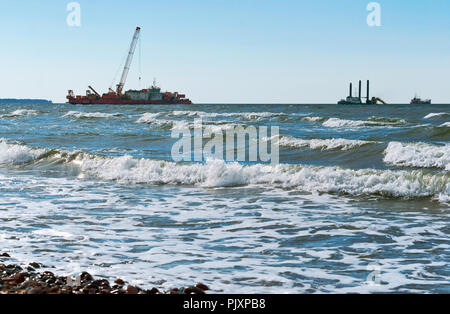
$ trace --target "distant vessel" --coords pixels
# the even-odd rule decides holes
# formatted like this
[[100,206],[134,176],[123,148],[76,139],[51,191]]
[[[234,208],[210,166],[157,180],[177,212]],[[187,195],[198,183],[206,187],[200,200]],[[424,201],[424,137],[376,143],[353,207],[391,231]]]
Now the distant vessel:
[[[359,84],[359,93],[358,97],[353,97],[352,95],[353,89],[353,85],[354,84],[350,83],[349,96],[345,99],[340,100],[338,103],[340,105],[359,105],[363,104],[362,97],[361,98],[362,88],[362,82],[360,79]],[[367,89],[366,104],[376,104],[379,102],[386,104],[383,100],[377,97],[372,97],[370,100],[370,82],[368,79],[367,84]]]
[[411,100],[410,104],[423,105],[427,105],[431,104],[431,99],[423,100],[419,97],[417,95]]
[[141,28],[137,27],[133,37],[126,62],[122,74],[120,82],[116,87],[115,91],[110,88],[108,93],[101,95],[90,86],[89,86],[85,96],[75,96],[73,90],[69,90],[67,95],[68,103],[73,104],[192,104],[192,102],[183,94],[176,92],[161,92],[160,88],[156,86],[156,82],[154,81],[153,86],[147,89],[137,90],[129,90],[123,93],[123,89],[128,75],[140,33]]
[[352,92],[353,94],[353,85],[354,84],[350,83],[349,94],[349,96],[345,99],[340,100],[338,103],[340,105],[355,105],[362,104],[361,95],[361,81],[359,81],[359,97],[353,97]]

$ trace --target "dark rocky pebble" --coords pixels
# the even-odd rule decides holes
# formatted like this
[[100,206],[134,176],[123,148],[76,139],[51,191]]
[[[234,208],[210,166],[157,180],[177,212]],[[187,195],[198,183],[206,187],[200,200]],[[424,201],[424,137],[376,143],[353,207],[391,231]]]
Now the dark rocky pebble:
[[199,283],[195,286],[198,288],[204,291],[206,291],[210,290],[209,287],[201,283]]
[[[44,267],[41,263],[31,263],[24,269],[17,265],[8,265],[0,263],[0,294],[203,294],[209,289],[206,285],[199,283],[195,285],[180,289],[176,288],[166,291],[161,291],[156,288],[146,290],[134,285],[127,284],[123,279],[116,279],[112,285],[106,279],[95,279],[93,276],[86,272],[81,273],[77,278],[58,276],[49,271],[39,272],[35,270]],[[9,258],[10,256],[6,253],[1,253],[0,257]]]
[[190,287],[186,288],[182,291],[186,294],[205,294],[204,290],[201,289],[197,287],[192,286]]

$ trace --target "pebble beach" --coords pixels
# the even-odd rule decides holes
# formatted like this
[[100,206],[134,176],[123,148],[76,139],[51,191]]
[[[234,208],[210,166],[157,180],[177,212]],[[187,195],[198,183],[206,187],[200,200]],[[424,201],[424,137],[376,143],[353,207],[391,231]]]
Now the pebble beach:
[[82,272],[75,278],[57,275],[49,271],[38,271],[45,266],[36,262],[32,262],[25,266],[13,264],[8,264],[8,260],[12,257],[7,253],[0,253],[0,294],[204,294],[209,288],[205,285],[200,283],[191,286],[180,288],[175,288],[168,290],[161,290],[155,287],[147,289],[132,285],[119,278],[112,283],[105,279],[95,278],[87,272]]

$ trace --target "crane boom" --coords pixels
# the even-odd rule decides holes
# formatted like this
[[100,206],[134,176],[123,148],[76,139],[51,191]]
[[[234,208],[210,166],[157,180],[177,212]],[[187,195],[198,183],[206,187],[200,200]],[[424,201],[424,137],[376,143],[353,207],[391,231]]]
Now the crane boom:
[[378,101],[381,102],[381,103],[386,105],[387,103],[381,99],[377,97],[376,99],[377,103]]
[[94,92],[94,94],[98,97],[102,97],[100,95],[93,87],[89,86],[88,87],[89,89]]
[[117,86],[117,94],[120,95],[122,94],[123,88],[125,84],[132,61],[136,47],[140,32],[141,28],[137,27],[132,40],[129,51],[128,55],[122,74],[120,82]]

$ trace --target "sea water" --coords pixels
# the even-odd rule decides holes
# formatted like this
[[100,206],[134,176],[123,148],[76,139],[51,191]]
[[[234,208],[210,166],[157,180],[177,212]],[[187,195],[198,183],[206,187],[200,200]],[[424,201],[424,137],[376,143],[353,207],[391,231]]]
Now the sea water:
[[[108,279],[122,278],[137,285],[167,289],[202,282],[217,292],[232,293],[421,292],[449,292],[450,234],[450,106],[436,105],[339,106],[335,105],[199,105],[165,106],[75,106],[63,104],[44,105],[31,104],[1,105],[0,113],[0,249],[12,255],[17,263],[41,262],[48,269],[62,275],[74,275],[83,270]],[[170,152],[177,139],[170,136],[173,130],[193,127],[195,120],[201,118],[204,124],[216,130],[225,130],[237,126],[279,126],[280,164],[225,162],[220,160],[174,163]]]

